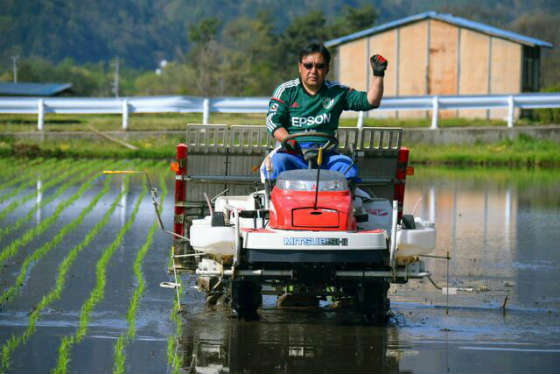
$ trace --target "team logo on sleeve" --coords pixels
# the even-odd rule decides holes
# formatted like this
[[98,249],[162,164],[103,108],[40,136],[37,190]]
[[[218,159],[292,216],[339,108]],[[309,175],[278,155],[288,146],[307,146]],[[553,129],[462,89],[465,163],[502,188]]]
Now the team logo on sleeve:
[[270,107],[270,111],[275,112],[277,111],[279,106],[278,103],[272,103]]
[[322,105],[324,109],[329,109],[333,106],[334,102],[334,99],[332,98],[324,98],[322,101]]

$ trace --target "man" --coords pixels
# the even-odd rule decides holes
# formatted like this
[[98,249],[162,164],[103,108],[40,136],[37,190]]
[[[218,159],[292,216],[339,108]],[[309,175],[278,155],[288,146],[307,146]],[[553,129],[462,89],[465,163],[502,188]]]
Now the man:
[[[312,131],[323,132],[334,136],[338,127],[339,118],[343,110],[365,111],[378,107],[383,95],[383,76],[388,63],[381,55],[375,55],[370,58],[373,74],[370,89],[366,92],[359,92],[335,82],[329,81],[325,79],[329,71],[330,53],[323,44],[313,42],[300,51],[298,64],[299,78],[284,83],[277,87],[270,101],[266,121],[267,130],[275,139],[281,142],[290,134]],[[270,179],[275,179],[282,171],[307,167],[307,163],[303,158],[301,149],[317,146],[315,142],[292,139],[287,142],[284,148],[272,156],[272,169]],[[345,174],[346,178],[350,180],[358,180],[358,170],[349,157],[335,152],[326,152],[323,157],[322,168],[338,171]]]

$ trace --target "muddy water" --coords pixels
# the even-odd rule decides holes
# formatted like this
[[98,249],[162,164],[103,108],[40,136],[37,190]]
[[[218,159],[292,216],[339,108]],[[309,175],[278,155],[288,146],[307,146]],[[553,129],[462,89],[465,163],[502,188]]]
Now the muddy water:
[[[202,372],[468,372],[557,372],[560,362],[560,218],[560,172],[505,170],[446,170],[419,168],[407,183],[405,211],[436,220],[439,231],[436,255],[452,257],[450,261],[429,258],[425,260],[437,285],[451,288],[453,294],[445,295],[428,282],[413,281],[390,289],[393,318],[387,327],[365,326],[358,316],[331,310],[327,304],[314,311],[283,311],[275,309],[273,297],[265,297],[260,322],[234,321],[226,308],[207,309],[200,294],[193,288],[194,280],[185,275],[183,330],[179,348],[184,370]],[[95,265],[130,217],[143,183],[141,178],[133,177],[130,191],[119,203],[106,226],[75,259],[60,297],[43,309],[34,332],[10,354],[6,372],[51,372],[56,365],[61,337],[76,333],[82,306],[96,283]],[[153,221],[150,203],[147,198],[141,205],[139,214],[107,264],[105,296],[92,309],[85,338],[72,347],[68,372],[112,372],[116,339],[128,330],[127,309],[137,282],[132,273],[132,263]],[[172,303],[172,291],[160,288],[159,283],[170,279],[166,272],[170,239],[159,231],[142,264],[146,285],[135,320],[136,335],[125,348],[127,372],[172,372],[168,362],[168,337],[175,333],[175,323],[169,319]],[[115,177],[110,190],[77,227],[41,259],[33,263],[18,294],[0,308],[0,344],[6,345],[10,337],[19,336],[27,329],[31,310],[55,285],[57,268],[71,249],[91,231],[121,191],[121,177]],[[5,261],[0,269],[0,284],[2,293],[15,282],[25,258],[54,237],[65,225],[71,222],[103,186],[101,177],[91,189],[60,215],[56,222]],[[34,214],[32,219],[0,240],[1,250],[54,213],[57,205],[77,190],[77,186]],[[230,174],[239,174],[258,161],[248,158],[229,166],[220,161],[202,157],[192,168],[193,175],[225,166]],[[1,224],[5,227],[28,213],[35,201],[30,201],[11,212]],[[218,193],[224,186],[191,185],[188,197],[200,199],[203,189]],[[164,221],[171,223],[171,192],[165,202]],[[254,187],[238,186],[232,190],[239,194]],[[46,190],[36,197],[45,200],[54,191]],[[32,187],[15,197],[33,193]]]

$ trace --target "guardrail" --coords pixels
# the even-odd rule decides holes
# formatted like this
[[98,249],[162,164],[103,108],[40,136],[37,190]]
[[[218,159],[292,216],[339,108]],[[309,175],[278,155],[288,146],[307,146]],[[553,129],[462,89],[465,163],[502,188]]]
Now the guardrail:
[[[43,130],[44,124],[44,117],[46,113],[80,114],[122,114],[122,129],[127,130],[129,115],[133,113],[195,112],[203,114],[203,124],[209,124],[210,113],[266,113],[268,107],[269,97],[254,97],[240,98],[230,97],[206,98],[183,96],[160,96],[156,97],[89,98],[31,98],[9,97],[0,98],[0,113],[34,114],[38,115],[37,125],[39,130]],[[439,111],[447,109],[489,109],[504,108],[508,109],[507,122],[509,127],[514,127],[515,109],[560,108],[560,93],[533,93],[531,94],[504,95],[446,96],[385,97],[377,110],[428,110],[432,111],[431,129],[438,129],[438,123]],[[358,129],[363,127],[363,112],[360,112],[357,124]]]

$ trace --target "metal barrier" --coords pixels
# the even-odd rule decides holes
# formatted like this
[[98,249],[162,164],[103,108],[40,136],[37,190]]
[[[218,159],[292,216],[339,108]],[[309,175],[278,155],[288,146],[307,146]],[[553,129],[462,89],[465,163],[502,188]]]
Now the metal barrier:
[[[122,115],[122,129],[127,130],[129,113],[197,112],[203,114],[203,124],[209,124],[210,112],[235,113],[266,113],[268,106],[269,98],[261,97],[233,98],[235,97],[207,98],[180,96],[162,96],[158,97],[89,98],[30,98],[8,97],[0,98],[0,113],[38,114],[38,129],[42,130],[44,126],[44,117],[46,113],[87,114],[100,114],[113,113]],[[507,122],[509,127],[514,127],[515,109],[560,108],[560,93],[533,93],[529,94],[503,95],[451,96],[384,97],[378,110],[428,110],[432,111],[431,129],[438,128],[439,111],[447,109],[489,109],[504,108],[508,109]],[[363,112],[359,112],[358,127],[363,127]]]

